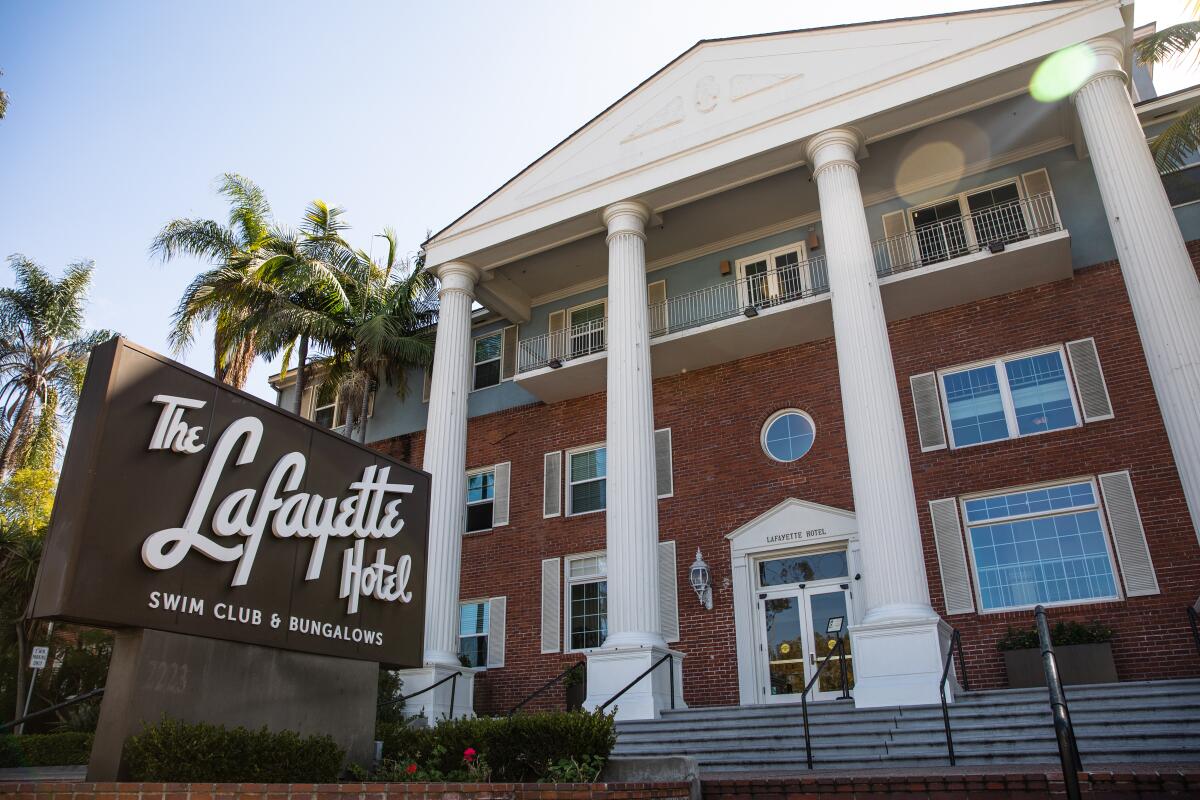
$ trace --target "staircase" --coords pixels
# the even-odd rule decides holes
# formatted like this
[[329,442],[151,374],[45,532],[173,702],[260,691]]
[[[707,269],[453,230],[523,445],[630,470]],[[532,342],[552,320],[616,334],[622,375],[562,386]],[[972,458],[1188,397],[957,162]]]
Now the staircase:
[[[1137,763],[1171,764],[1200,762],[1200,679],[1066,687],[1068,702],[1084,767]],[[664,712],[659,720],[619,722],[615,756],[687,755],[696,759],[703,773],[789,773],[807,770],[800,703],[783,705],[699,708]],[[850,700],[809,703],[810,732],[815,769],[914,768],[949,765],[940,705],[855,709]],[[960,693],[951,708],[951,726],[958,766],[991,767],[1022,764],[1058,764],[1058,754],[1046,689],[1018,689]]]

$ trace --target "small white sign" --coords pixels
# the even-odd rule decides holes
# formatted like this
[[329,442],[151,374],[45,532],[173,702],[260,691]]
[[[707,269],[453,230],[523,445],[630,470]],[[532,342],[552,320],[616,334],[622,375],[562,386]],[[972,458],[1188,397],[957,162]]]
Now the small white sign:
[[48,646],[36,646],[32,648],[29,666],[32,669],[41,669],[45,668],[47,662],[49,649]]

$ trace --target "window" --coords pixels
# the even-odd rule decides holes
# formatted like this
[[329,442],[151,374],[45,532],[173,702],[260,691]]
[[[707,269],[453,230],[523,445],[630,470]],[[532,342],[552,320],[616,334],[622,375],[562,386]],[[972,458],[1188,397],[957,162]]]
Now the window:
[[466,531],[471,532],[487,530],[493,528],[493,515],[495,495],[495,468],[489,468],[467,474],[467,508]]
[[777,412],[768,419],[762,430],[761,437],[761,444],[764,451],[773,460],[786,463],[798,460],[808,453],[813,443],[815,435],[815,430],[811,417],[797,410],[789,409]]
[[602,510],[606,507],[606,449],[602,446],[568,452],[568,516]]
[[1112,560],[1102,522],[1095,485],[1090,480],[989,496],[964,499],[963,503],[981,610],[997,610],[1118,598]]
[[568,558],[566,564],[567,588],[567,625],[569,650],[579,650],[601,647],[607,636],[607,605],[606,556],[602,553]]
[[959,448],[994,441],[1074,427],[1080,424],[1072,388],[1067,376],[1063,351],[1058,347],[1050,350],[1001,358],[989,363],[939,372],[946,414],[949,420],[953,447]]
[[909,211],[914,236],[922,265],[932,264],[965,255],[975,247],[982,247],[992,242],[1012,242],[1027,238],[1028,231],[1017,182],[1013,180],[987,188],[966,193]]
[[460,604],[459,658],[465,667],[486,667],[488,658],[488,642],[490,603],[486,600]]
[[759,562],[759,585],[763,587],[801,583],[845,577],[849,575],[847,551],[843,549],[837,551],[821,553],[801,554]]
[[346,425],[345,409],[341,403],[339,397],[332,384],[321,384],[317,390],[317,397],[313,411],[313,422],[328,428],[338,428]]
[[1163,174],[1161,178],[1169,200],[1172,206],[1176,207],[1200,200],[1200,163],[1185,166],[1180,169]]
[[573,309],[569,313],[570,337],[570,357],[578,357],[603,350],[605,346],[604,322],[606,315],[606,303],[603,301]]
[[736,262],[736,274],[738,281],[738,301],[740,306],[769,306],[777,302],[786,302],[802,297],[812,289],[812,282],[805,254],[805,246],[801,243],[796,243],[778,249],[741,259]]
[[501,375],[502,332],[479,337],[474,340],[474,354],[473,391],[500,384]]

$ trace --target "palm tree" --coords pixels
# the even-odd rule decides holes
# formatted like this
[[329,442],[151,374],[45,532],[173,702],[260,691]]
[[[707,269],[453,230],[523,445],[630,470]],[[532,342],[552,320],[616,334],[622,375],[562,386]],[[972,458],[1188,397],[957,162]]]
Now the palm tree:
[[430,300],[434,285],[432,274],[424,268],[423,257],[419,256],[411,265],[399,255],[395,231],[386,228],[381,237],[387,242],[387,252],[381,263],[365,251],[346,248],[342,261],[348,305],[336,318],[338,329],[330,341],[330,353],[315,362],[325,374],[323,380],[331,384],[342,406],[346,408],[346,432],[348,436],[357,429],[361,442],[366,442],[366,426],[371,392],[384,383],[394,386],[401,399],[407,394],[407,370],[413,367],[426,366],[432,362],[433,324],[436,319],[436,307]]
[[233,283],[257,266],[261,251],[271,240],[271,209],[261,188],[245,177],[226,172],[220,180],[218,192],[231,202],[228,223],[224,225],[212,220],[180,218],[167,223],[151,243],[151,252],[166,261],[182,255],[209,260],[213,268],[199,274],[186,289],[173,316],[173,329],[170,340],[175,353],[184,352],[193,340],[197,329],[202,323],[214,322],[214,377],[236,388],[243,388],[256,355],[254,334],[241,324],[247,312],[246,307],[236,302],[225,303],[213,301],[220,287]]
[[15,287],[0,289],[0,411],[6,423],[3,445],[0,449],[0,479],[6,478],[22,463],[39,425],[39,407],[53,415],[59,402],[70,412],[76,405],[91,348],[112,337],[111,331],[84,331],[84,307],[93,269],[92,261],[71,264],[62,279],[56,281],[38,265],[16,253],[8,258],[15,275]]
[[42,551],[43,539],[40,533],[22,531],[12,526],[0,526],[0,585],[4,586],[3,596],[0,600],[0,613],[3,617],[3,622],[13,625],[16,633],[17,653],[16,717],[21,716],[26,690],[26,664],[28,643],[32,637],[35,621],[30,619],[27,612]]
[[[1166,127],[1149,145],[1159,171],[1164,173],[1179,169],[1186,165],[1190,156],[1200,149],[1200,104],[1186,110]],[[1134,45],[1135,56],[1139,62],[1147,64],[1162,63],[1176,59],[1191,51],[1200,40],[1200,19],[1196,19],[1169,26],[1143,38]],[[1188,4],[1191,15],[1200,18],[1200,1],[1194,0]]]
[[[8,95],[0,88],[0,119],[4,118],[6,114],[8,105]],[[0,69],[0,77],[4,72]]]

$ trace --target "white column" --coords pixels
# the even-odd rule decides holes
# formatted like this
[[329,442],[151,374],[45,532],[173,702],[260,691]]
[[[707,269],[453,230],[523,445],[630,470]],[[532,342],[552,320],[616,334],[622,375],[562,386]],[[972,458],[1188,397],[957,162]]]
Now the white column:
[[1089,43],[1095,56],[1094,74],[1073,96],[1088,148],[1155,392],[1195,530],[1200,535],[1200,399],[1200,283],[1125,86],[1122,44],[1106,37]]
[[466,498],[466,458],[467,408],[472,360],[471,311],[480,270],[464,262],[449,262],[434,269],[440,282],[439,310],[424,448],[423,468],[432,477],[426,580],[426,597],[423,669],[402,671],[403,693],[408,695],[460,670],[464,673],[455,683],[453,709],[450,705],[451,687],[448,682],[406,704],[406,712],[423,713],[431,721],[446,716],[470,715],[473,701],[473,672],[460,666],[458,655],[459,599],[463,523]]
[[650,363],[644,237],[644,226],[649,217],[649,209],[638,202],[622,202],[606,208],[603,217],[608,229],[609,274],[607,308],[607,496],[606,531],[608,574],[608,635],[606,646],[663,646],[658,610],[657,569],[658,522],[655,465],[652,381]]
[[[644,237],[650,210],[640,202],[626,201],[607,207],[602,216],[608,230],[609,272],[607,308],[607,498],[606,519],[608,636],[603,647],[587,655],[588,693],[586,704],[591,709],[603,703],[669,652],[660,630],[658,586],[658,532],[652,389]],[[623,695],[616,703],[618,720],[655,718],[659,710],[670,706],[670,674],[665,663]],[[674,663],[677,708],[682,706],[682,660],[678,656]]]
[[937,702],[943,625],[931,607],[906,438],[890,344],[858,177],[857,153],[862,141],[857,131],[848,128],[825,131],[809,140],[806,151],[818,189],[826,252],[843,411],[854,503],[864,565],[860,590],[865,592],[867,613],[851,633],[855,656],[856,704],[869,706]]

